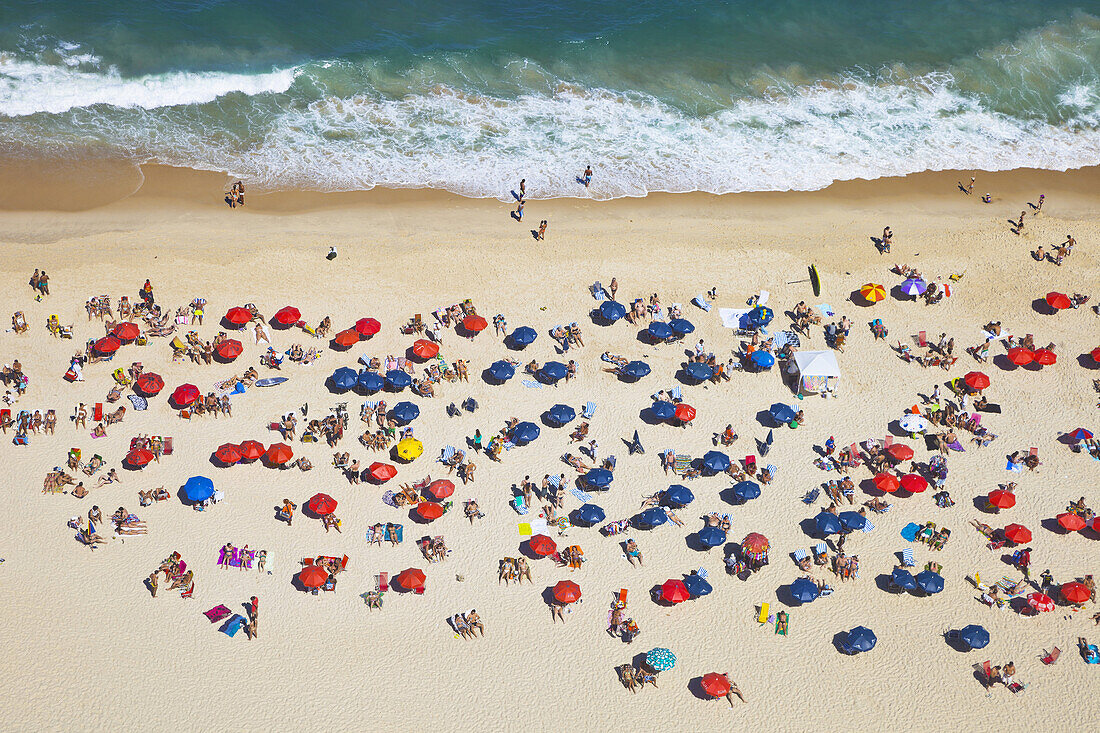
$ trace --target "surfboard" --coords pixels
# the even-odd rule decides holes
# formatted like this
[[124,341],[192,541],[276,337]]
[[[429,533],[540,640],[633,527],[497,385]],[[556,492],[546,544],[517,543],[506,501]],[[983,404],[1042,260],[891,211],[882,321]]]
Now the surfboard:
[[808,269],[809,269],[810,280],[815,297],[820,296],[821,290],[820,276],[815,264],[811,264]]
[[259,387],[265,387],[277,385],[287,381],[287,377],[269,377],[260,379],[255,384]]

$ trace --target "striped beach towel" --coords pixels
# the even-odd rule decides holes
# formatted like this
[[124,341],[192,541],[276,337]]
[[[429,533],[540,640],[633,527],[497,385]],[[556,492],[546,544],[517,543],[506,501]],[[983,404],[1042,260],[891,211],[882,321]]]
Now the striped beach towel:
[[547,480],[549,485],[557,489],[560,485],[561,479],[560,475],[550,475]]
[[592,495],[576,487],[574,487],[569,490],[578,500],[585,504],[590,503],[593,499]]
[[676,454],[674,459],[673,468],[674,473],[681,473],[691,468],[692,456],[686,455]]
[[709,574],[705,567],[701,567],[697,569],[696,574],[697,575],[705,580]]
[[862,531],[865,532],[869,532],[875,529],[875,527],[869,518],[868,518]]
[[525,379],[521,381],[524,387],[531,388],[542,389],[543,385],[537,381]]

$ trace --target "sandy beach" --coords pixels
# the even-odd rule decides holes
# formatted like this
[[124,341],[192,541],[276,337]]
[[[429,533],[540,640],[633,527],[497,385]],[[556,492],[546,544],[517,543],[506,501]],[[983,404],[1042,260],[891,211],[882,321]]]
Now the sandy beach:
[[[1083,664],[1076,639],[1100,640],[1092,603],[1028,617],[982,604],[968,577],[1020,577],[969,523],[1023,524],[1032,530],[1032,576],[1048,568],[1059,584],[1096,571],[1100,537],[1091,531],[1059,533],[1053,518],[1082,495],[1098,510],[1098,462],[1057,440],[1075,427],[1096,431],[1098,366],[1088,355],[1098,345],[1100,170],[923,173],[903,178],[842,182],[818,192],[660,195],[603,201],[531,198],[520,224],[508,203],[419,190],[247,195],[245,208],[227,208],[223,174],[160,167],[75,169],[37,162],[0,166],[0,243],[5,251],[0,311],[24,313],[30,329],[0,334],[4,363],[20,360],[30,385],[13,409],[56,409],[57,432],[0,448],[9,473],[0,494],[12,526],[1,543],[3,703],[11,731],[182,726],[201,730],[346,730],[385,725],[417,730],[654,729],[686,721],[701,729],[829,730],[842,724],[880,730],[989,729],[1031,720],[1078,728],[1100,714],[1098,667]],[[894,506],[847,540],[846,551],[860,557],[860,577],[845,582],[818,566],[811,573],[836,591],[805,606],[787,604],[786,587],[802,574],[789,554],[820,542],[805,531],[828,498],[806,505],[803,495],[838,475],[815,467],[815,446],[885,438],[890,424],[935,387],[977,368],[989,376],[988,398],[1003,409],[982,419],[997,440],[982,448],[960,431],[966,450],[947,457],[952,508],[937,508],[932,493],[885,498]],[[212,465],[211,453],[225,442],[279,442],[269,423],[307,403],[311,419],[345,401],[352,420],[339,448],[364,464],[389,459],[358,444],[361,394],[331,394],[325,379],[362,356],[403,355],[417,337],[399,332],[408,319],[468,299],[486,319],[534,327],[539,338],[523,352],[509,351],[491,326],[471,340],[442,330],[441,356],[469,361],[470,382],[437,384],[434,400],[402,393],[422,411],[412,425],[426,450],[384,486],[347,482],[324,442],[290,444],[314,470]],[[588,561],[574,573],[549,559],[531,560],[533,584],[498,584],[498,560],[521,555],[523,521],[510,504],[513,483],[573,470],[562,462],[573,426],[549,428],[539,416],[557,402],[577,408],[597,404],[589,436],[618,461],[610,491],[592,493],[611,521],[635,516],[642,498],[683,481],[661,469],[659,453],[667,449],[699,458],[728,423],[741,437],[724,453],[743,460],[769,432],[759,414],[775,402],[797,403],[806,415],[798,429],[778,428],[767,460],[779,471],[757,500],[731,506],[724,474],[685,482],[696,497],[675,523],[606,538],[596,528],[572,527],[557,545],[579,544]],[[111,362],[85,366],[83,382],[63,380],[71,356],[105,329],[83,307],[90,296],[135,297],[147,277],[165,309],[206,298],[206,322],[180,328],[211,340],[226,309],[253,302],[265,316],[293,304],[311,326],[330,315],[336,332],[367,316],[380,320],[381,333],[343,352],[296,329],[272,331],[273,347],[317,346],[322,354],[312,365],[259,366],[265,346],[243,332],[244,354],[232,364],[173,363],[168,337],[122,347]],[[742,308],[760,290],[769,290],[775,328],[788,328],[795,303],[827,304],[854,323],[838,361],[842,374],[835,399],[796,399],[776,369],[681,388],[698,415],[688,430],[643,420],[652,393],[682,384],[673,377],[698,338],[723,362],[740,341],[718,318],[719,308]],[[491,437],[513,416],[540,424],[541,437],[492,461],[480,455],[473,483],[457,482],[452,511],[423,526],[380,499],[387,487],[448,473],[437,457],[444,445],[463,446],[476,429]],[[615,277],[623,304],[657,292],[663,304],[680,303],[696,332],[680,344],[652,345],[638,337],[641,325],[593,323],[591,283]],[[136,361],[165,378],[166,390],[96,440],[69,419],[78,403],[105,402],[114,369]],[[180,418],[166,398],[181,383],[204,389],[251,366],[286,383],[232,396],[233,416]],[[711,511],[731,514],[730,544],[755,531],[771,540],[770,563],[744,581],[725,572],[723,546],[700,552],[691,540]],[[81,498],[40,492],[45,472],[64,464],[70,447],[101,456],[123,479]],[[967,354],[989,320],[1055,348],[1059,362],[1041,369],[1006,367],[998,340],[984,365]],[[113,539],[89,552],[65,523],[95,504],[107,515],[122,505],[148,523],[148,535]],[[578,378],[552,387],[486,383],[481,371],[507,355],[522,361],[577,360]],[[935,306],[893,296],[869,307],[848,299],[866,282],[900,285],[894,264],[909,264],[953,291]],[[944,591],[928,598],[892,592],[883,584],[908,546],[918,565],[943,564]],[[922,332],[955,338],[958,361],[948,371],[905,362],[892,347]],[[293,585],[303,557],[348,555],[336,592],[311,595]],[[656,646],[673,650],[677,665],[634,695],[614,671]],[[193,598],[162,588],[153,599],[143,581],[174,550],[196,572]],[[274,515],[284,497],[302,506],[319,490],[338,500],[341,534],[300,513],[289,528]],[[672,607],[653,602],[650,589],[701,567],[708,571],[713,593]],[[237,614],[252,595],[261,599],[259,638],[226,635],[202,613],[221,603]],[[369,610],[360,595],[411,566],[427,576],[423,595],[389,591],[382,609]],[[132,436],[171,435],[175,451],[139,471],[122,469]],[[217,567],[218,549],[227,542],[267,550],[270,574]],[[209,476],[226,498],[200,513],[176,498],[181,484],[195,475]],[[641,633],[631,645],[606,633],[608,609],[622,588]],[[985,689],[973,666],[1014,661],[1025,690]],[[653,373],[632,384],[605,372],[604,351],[647,362]],[[992,636],[987,648],[963,653],[945,643],[944,632],[981,623]],[[549,588],[569,578],[584,594],[556,624],[544,600]],[[699,677],[727,671],[747,702],[703,699]],[[952,531],[942,552],[901,538],[902,528],[931,521]],[[860,624],[876,631],[877,647],[852,657],[837,650],[837,635]],[[1034,302],[1052,291],[1091,294],[1089,305],[1052,314]],[[474,608],[486,625],[484,638],[458,639],[446,619]],[[363,535],[376,522],[404,523],[403,544],[371,546]],[[1015,480],[1017,504],[995,516],[983,510],[987,492]],[[548,329],[576,321],[585,345],[558,355]],[[1033,260],[1030,251],[1063,243],[1068,232],[1079,244],[1061,266]],[[1034,446],[1043,464],[1035,471],[1007,472],[1005,455]],[[443,562],[427,563],[414,540],[442,534],[451,552]],[[756,622],[760,603],[790,613],[787,636]],[[37,302],[26,282],[37,267],[49,272],[51,294]],[[44,326],[52,313],[74,328],[72,341],[56,339]],[[173,498],[139,508],[138,491],[162,486]],[[618,543],[637,539],[646,564],[632,568]],[[895,234],[890,254],[879,254],[871,240],[889,225]],[[462,501],[476,498],[485,517],[471,524],[462,515]],[[474,397],[481,408],[448,418],[446,406]],[[718,294],[709,313],[689,302],[714,286]],[[853,469],[858,509],[871,471]],[[821,297],[804,280],[810,263],[821,273]],[[625,442],[637,429],[646,453],[629,456]],[[818,325],[801,349],[827,349]],[[890,333],[877,341],[867,324],[879,317]],[[1039,660],[1054,645],[1064,653],[1054,666]],[[898,436],[927,461],[925,443]],[[549,221],[545,241],[532,237],[541,219]],[[955,184],[977,176],[972,197]],[[1028,210],[1020,236],[1008,226]],[[582,503],[567,493],[566,513]]]

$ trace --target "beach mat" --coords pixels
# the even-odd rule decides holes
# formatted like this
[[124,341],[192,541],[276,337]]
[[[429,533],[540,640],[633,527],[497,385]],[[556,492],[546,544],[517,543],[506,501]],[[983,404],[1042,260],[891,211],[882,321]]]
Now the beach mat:
[[909,523],[900,532],[901,536],[907,541],[912,542],[915,540],[920,528],[916,523]]
[[978,411],[988,413],[1001,414],[1001,406],[998,404],[988,403],[979,409],[978,407]]

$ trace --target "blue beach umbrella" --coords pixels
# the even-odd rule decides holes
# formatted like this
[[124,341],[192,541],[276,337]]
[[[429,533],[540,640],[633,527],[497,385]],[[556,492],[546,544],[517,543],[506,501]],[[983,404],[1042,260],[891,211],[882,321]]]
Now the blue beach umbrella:
[[545,363],[540,371],[543,378],[550,382],[556,382],[564,378],[567,373],[567,366],[559,362],[550,361]]
[[391,416],[399,423],[406,424],[417,418],[420,414],[420,408],[412,402],[404,401],[396,404],[391,411]]
[[512,378],[515,373],[515,367],[507,361],[499,360],[491,364],[487,370],[488,374],[494,379],[499,382],[504,382]]
[[673,328],[667,323],[660,321],[653,321],[648,327],[647,331],[652,339],[662,341],[671,338],[674,334]]
[[511,333],[508,338],[509,342],[513,345],[521,348],[531,344],[537,339],[537,333],[533,328],[526,326],[520,326]]
[[515,444],[522,445],[529,443],[538,438],[540,434],[540,428],[534,423],[525,421],[517,424],[512,434],[512,439]]
[[757,483],[747,480],[736,483],[733,488],[734,496],[741,501],[748,501],[757,498],[761,495],[761,488]]
[[666,671],[674,667],[676,660],[676,655],[666,648],[655,648],[646,653],[646,664],[652,669],[657,672]]
[[641,513],[637,517],[639,522],[650,527],[660,526],[668,521],[667,514],[661,509],[657,507],[653,507]]
[[633,380],[637,380],[651,373],[650,365],[642,361],[637,360],[627,363],[620,371],[621,375]]
[[790,590],[792,597],[801,603],[808,603],[817,599],[820,595],[820,591],[817,585],[812,579],[801,577],[791,583]]
[[898,568],[894,569],[891,575],[891,582],[897,587],[904,590],[913,590],[917,588],[917,583],[911,572],[904,568]]
[[204,501],[212,497],[214,493],[214,488],[212,480],[203,476],[195,476],[188,479],[183,488],[184,494],[188,501],[195,502],[199,502]]
[[576,411],[571,407],[564,404],[556,404],[548,410],[547,415],[549,421],[559,426],[563,426],[576,418]]
[[990,641],[990,634],[983,626],[971,624],[966,626],[960,630],[959,637],[964,643],[972,649],[981,649],[987,646]]
[[705,453],[702,459],[702,463],[708,470],[716,473],[728,470],[731,464],[730,458],[725,454],[721,452],[712,450]]
[[815,518],[815,523],[818,533],[824,536],[841,533],[843,529],[841,521],[838,517],[830,512],[821,511]]
[[584,483],[591,487],[599,489],[605,489],[609,487],[613,479],[613,473],[607,469],[599,468],[594,468],[584,475],[583,479]]
[[683,372],[691,379],[700,382],[709,379],[713,376],[713,369],[707,364],[700,362],[689,362],[683,366]]
[[695,328],[691,322],[682,318],[676,318],[669,321],[669,325],[678,335],[685,335],[694,332]]
[[626,307],[615,301],[604,301],[599,307],[600,316],[607,321],[612,323],[625,317],[627,312]]
[[699,597],[707,595],[711,593],[713,589],[710,583],[701,576],[696,574],[690,574],[684,577],[683,582],[688,591],[692,597]]
[[770,368],[775,362],[775,357],[769,352],[761,350],[756,350],[750,356],[750,360],[758,367],[762,369]]
[[851,511],[839,512],[838,518],[847,530],[853,531],[863,529],[866,525],[866,518],[857,512]]
[[357,385],[358,375],[356,371],[347,367],[342,367],[335,370],[331,377],[332,384],[337,390],[344,391],[352,389]]
[[786,424],[791,422],[796,417],[796,411],[788,405],[781,403],[775,403],[769,408],[769,412],[774,420],[779,424]]
[[768,325],[774,317],[774,310],[765,306],[755,306],[747,315],[747,320],[751,327],[756,328],[760,328]]
[[928,594],[935,594],[941,592],[944,587],[944,579],[936,572],[929,570],[924,570],[916,575],[915,579],[918,586]]
[[917,278],[909,278],[904,281],[901,286],[901,289],[904,294],[912,296],[918,296],[924,293],[927,289],[927,284],[923,279]]
[[695,498],[692,492],[686,486],[680,485],[672,485],[662,493],[662,499],[665,504],[677,507],[684,507],[691,503]]
[[391,370],[386,373],[385,378],[387,384],[393,389],[399,391],[411,385],[413,380],[411,376],[405,372],[400,370]]
[[358,388],[364,391],[373,393],[382,389],[385,385],[385,380],[381,375],[376,372],[364,370],[358,373],[357,382]]
[[850,649],[857,652],[864,652],[873,649],[877,642],[877,638],[872,630],[862,626],[857,626],[849,631],[844,644]]
[[673,403],[666,401],[655,401],[651,408],[653,415],[660,420],[667,420],[672,418],[675,413],[675,406]]
[[577,517],[583,522],[590,525],[597,524],[605,519],[605,511],[600,507],[593,504],[583,504],[577,511]]
[[726,532],[717,526],[706,526],[697,533],[698,542],[708,548],[717,547],[726,542],[727,536]]

